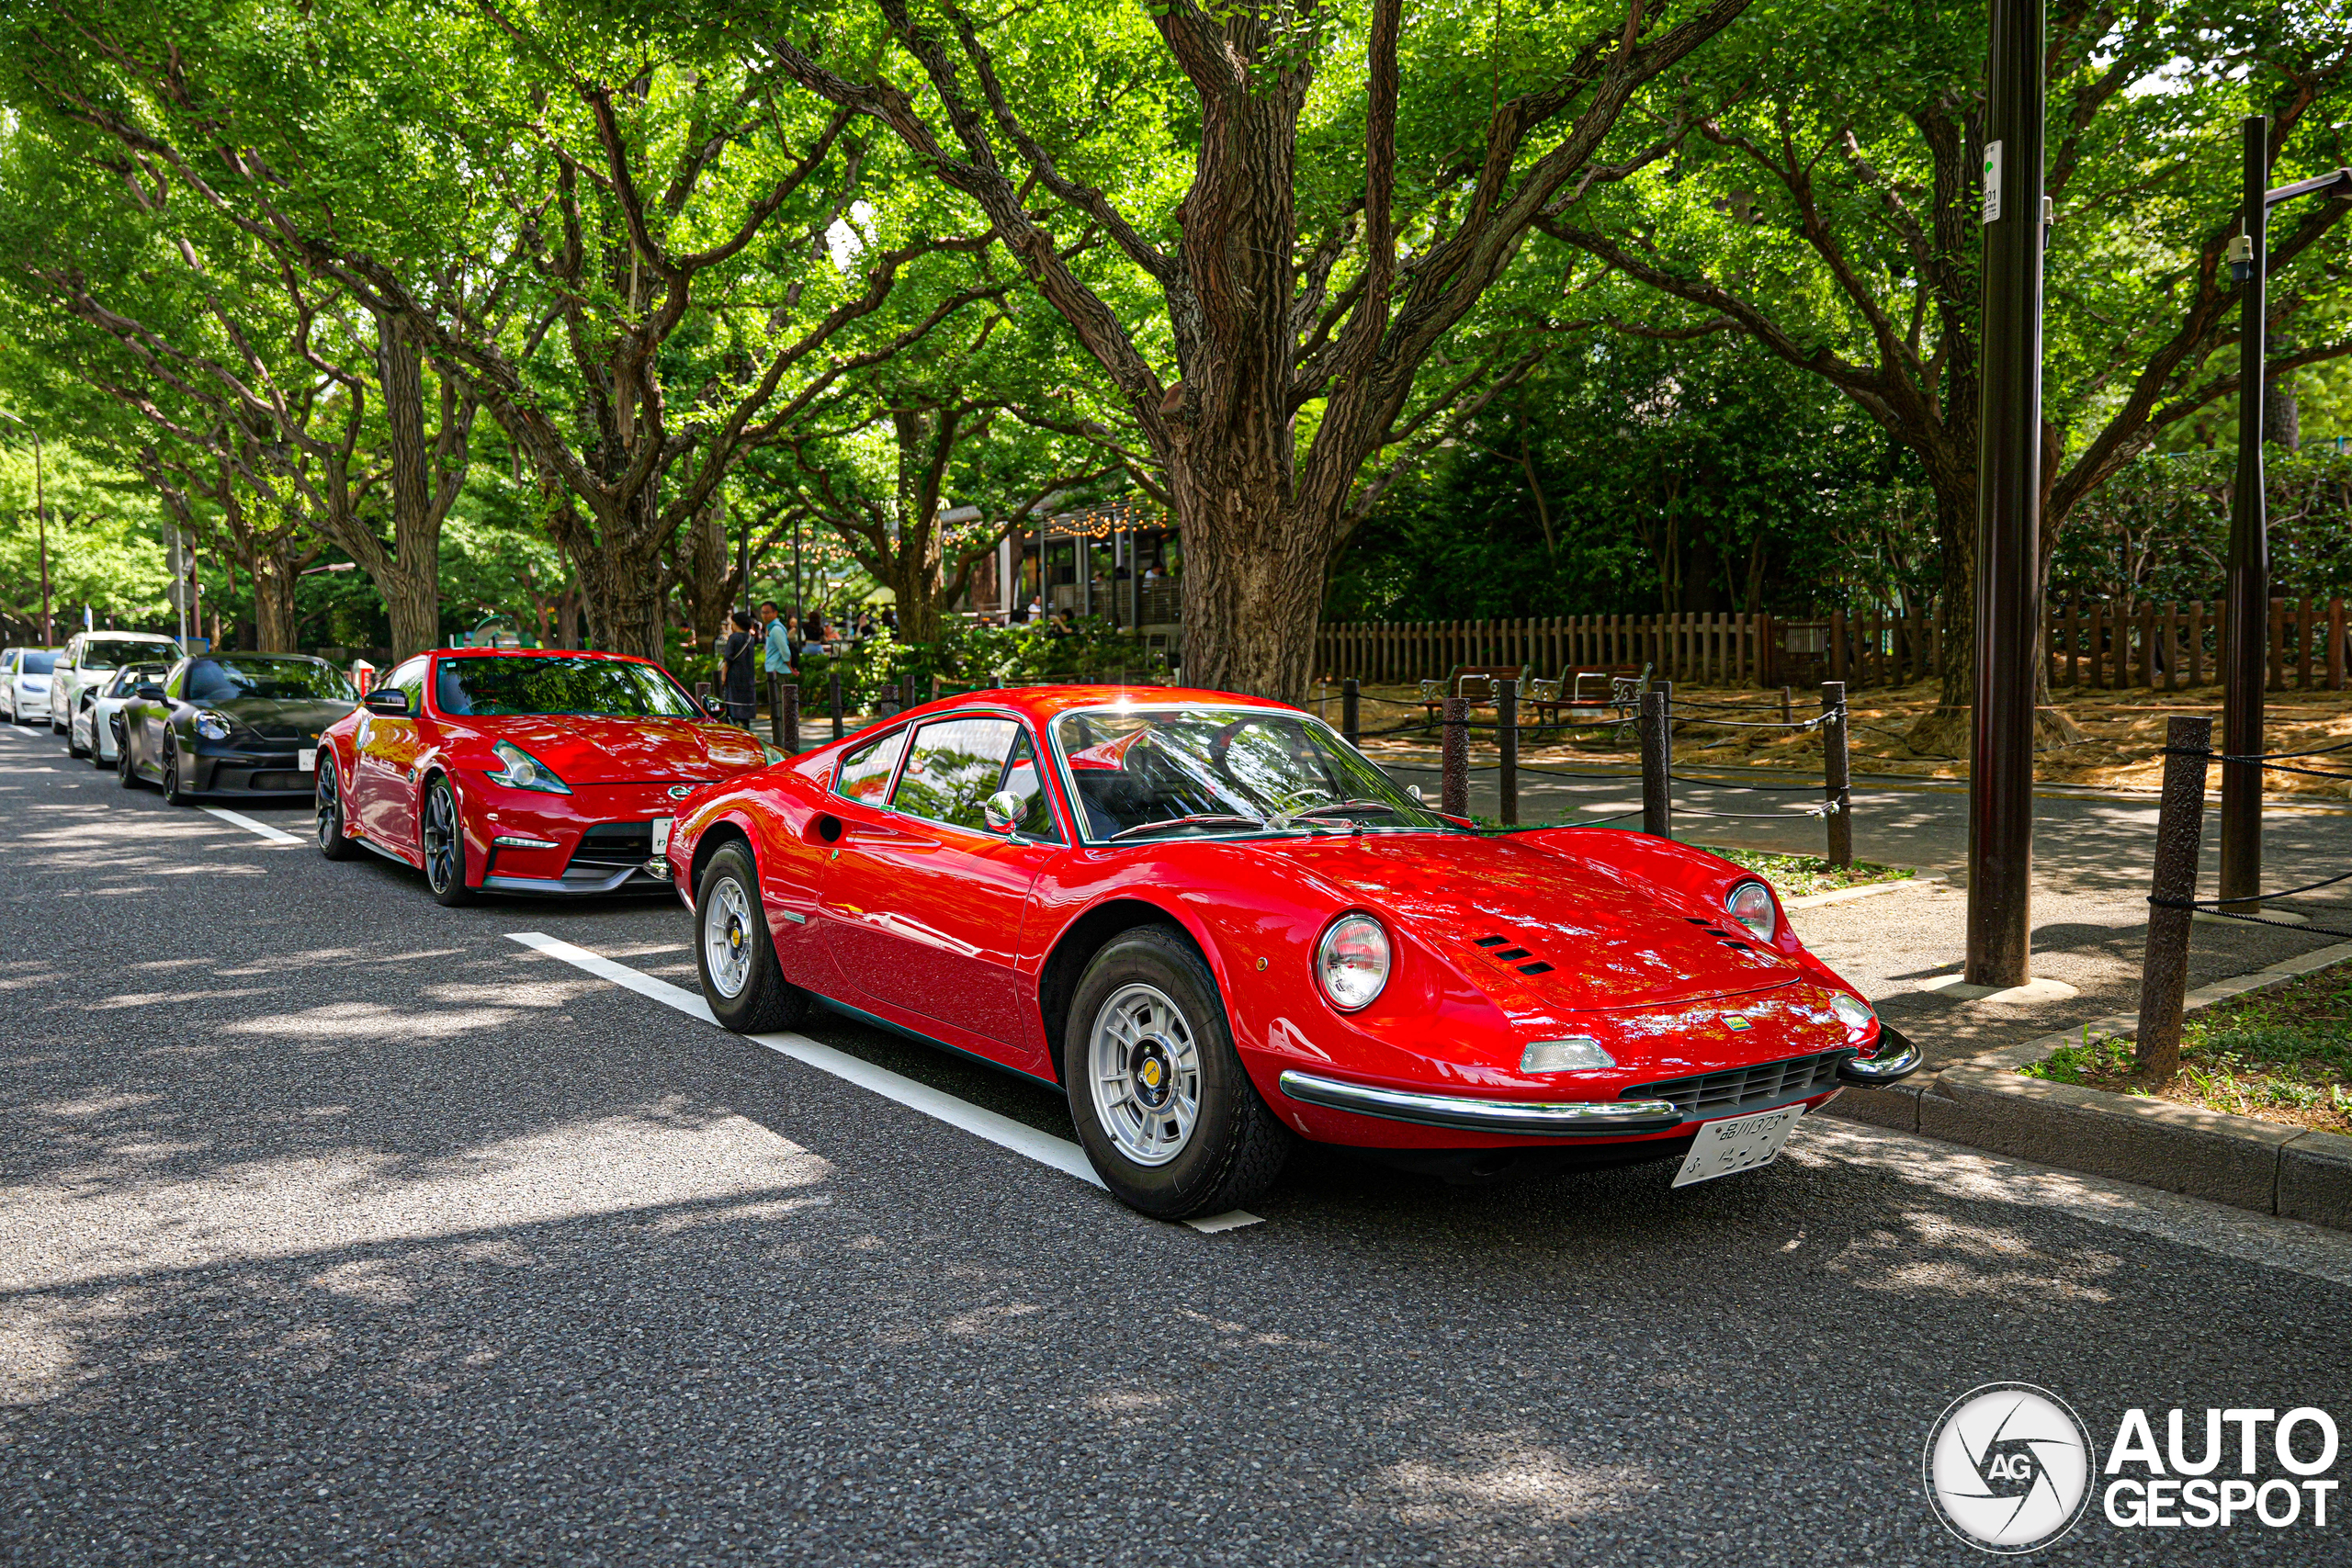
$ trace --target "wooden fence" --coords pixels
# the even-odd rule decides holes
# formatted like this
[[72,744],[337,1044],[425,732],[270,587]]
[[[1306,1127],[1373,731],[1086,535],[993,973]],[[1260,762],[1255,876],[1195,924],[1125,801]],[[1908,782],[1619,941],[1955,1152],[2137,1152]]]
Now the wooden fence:
[[[1653,666],[1657,678],[1691,684],[1804,686],[1832,679],[1857,689],[1904,684],[1941,673],[1942,628],[1930,615],[1871,611],[1810,621],[1732,614],[1592,616],[1413,623],[1326,623],[1318,629],[1317,673],[1390,686],[1444,677],[1458,667],[1522,665],[1543,678],[1579,670]],[[2074,604],[2048,609],[2045,642],[2052,686],[2176,690],[2218,683],[2224,627],[2220,607],[2192,604]],[[2348,649],[2345,602],[2305,598],[2271,600],[2267,684],[2272,690],[2344,690]]]

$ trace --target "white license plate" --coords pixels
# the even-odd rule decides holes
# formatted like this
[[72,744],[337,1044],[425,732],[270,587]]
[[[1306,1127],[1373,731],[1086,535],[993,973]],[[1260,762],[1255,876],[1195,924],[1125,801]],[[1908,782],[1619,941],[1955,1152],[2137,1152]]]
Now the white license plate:
[[1678,1187],[1759,1168],[1775,1161],[1804,1108],[1799,1104],[1754,1114],[1703,1123],[1672,1185]]
[[665,855],[675,818],[664,817],[652,819],[652,854],[657,857]]
[[316,747],[298,750],[298,766],[300,772],[316,772],[318,751]]

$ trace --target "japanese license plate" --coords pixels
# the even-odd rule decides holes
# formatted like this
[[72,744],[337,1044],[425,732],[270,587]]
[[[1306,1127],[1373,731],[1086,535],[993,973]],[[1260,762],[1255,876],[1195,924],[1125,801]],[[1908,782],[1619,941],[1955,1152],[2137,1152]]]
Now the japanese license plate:
[[663,817],[653,819],[651,842],[652,853],[656,858],[666,853],[674,821],[673,818]]
[[1703,1123],[1672,1184],[1675,1188],[1767,1166],[1776,1159],[1804,1108],[1800,1104],[1749,1115]]
[[316,748],[304,748],[298,750],[298,766],[300,771],[315,773],[318,752]]

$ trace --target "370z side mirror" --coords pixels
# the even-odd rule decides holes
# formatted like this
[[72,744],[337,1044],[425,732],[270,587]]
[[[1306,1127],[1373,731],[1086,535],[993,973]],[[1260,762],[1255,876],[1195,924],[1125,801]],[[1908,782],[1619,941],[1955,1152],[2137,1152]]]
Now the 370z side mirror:
[[408,695],[405,691],[395,687],[373,689],[364,697],[364,706],[371,713],[387,716],[406,717],[410,712]]
[[989,831],[1017,837],[1017,826],[1024,811],[1025,804],[1021,796],[1010,791],[1000,791],[990,795],[983,804],[983,818]]

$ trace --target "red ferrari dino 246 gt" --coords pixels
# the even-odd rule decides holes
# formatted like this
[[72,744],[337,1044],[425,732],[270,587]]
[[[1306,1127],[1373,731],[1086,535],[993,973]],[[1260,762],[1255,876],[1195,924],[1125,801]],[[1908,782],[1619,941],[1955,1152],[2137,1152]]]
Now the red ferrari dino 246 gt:
[[1408,1168],[1478,1176],[1528,1161],[1591,1166],[1679,1158],[1679,1184],[1768,1163],[1797,1117],[1850,1081],[1885,1082],[1917,1070],[1919,1054],[1796,939],[1769,886],[1730,862],[1666,840],[1599,828],[1489,832],[1430,810],[1308,714],[1213,691],[1071,688],[986,691],[929,705],[700,796],[677,821],[667,849],[675,883],[694,911],[701,985],[720,1021],[747,1033],[786,1028],[814,998],[1063,1088],[1087,1154],[1113,1192],[1145,1213],[1173,1218],[1233,1208],[1266,1187],[1295,1137],[1336,1144]]

